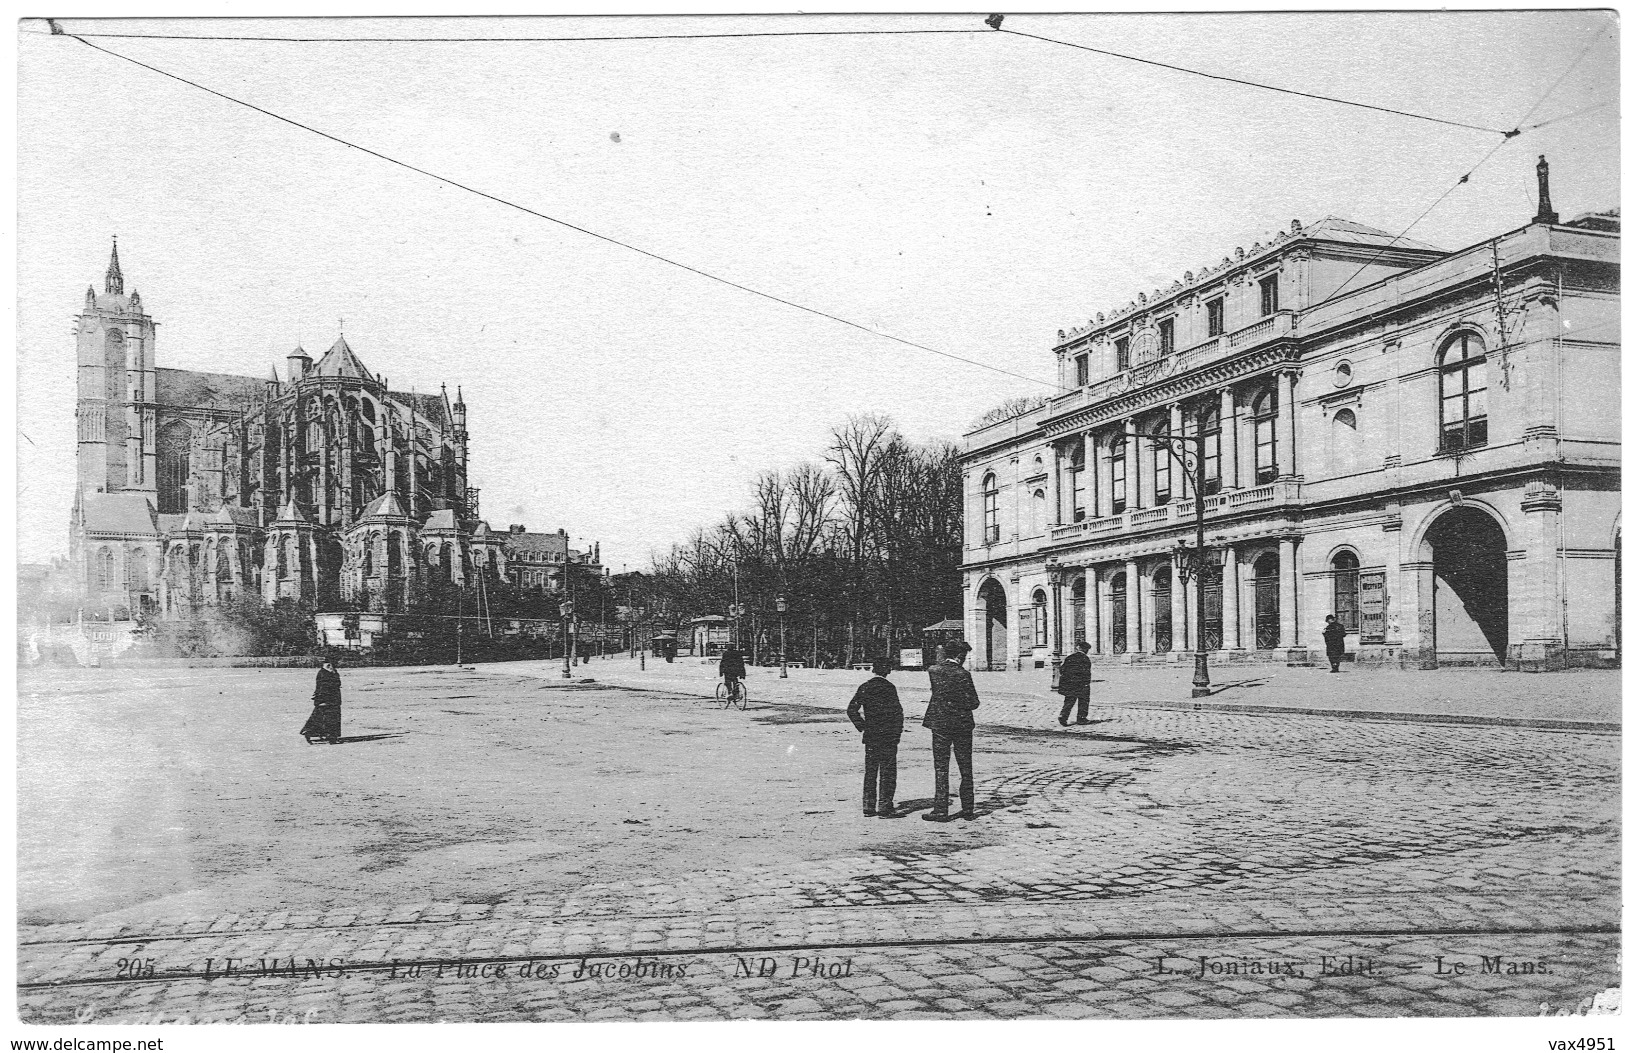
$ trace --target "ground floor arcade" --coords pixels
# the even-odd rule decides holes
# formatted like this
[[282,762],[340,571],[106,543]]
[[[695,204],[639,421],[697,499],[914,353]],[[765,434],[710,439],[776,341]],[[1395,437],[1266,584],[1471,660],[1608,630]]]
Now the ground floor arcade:
[[1142,661],[1188,654],[1202,637],[1208,650],[1228,659],[1303,662],[1323,661],[1328,615],[1343,629],[1344,647],[1357,661],[1415,666],[1497,665],[1529,671],[1617,663],[1620,631],[1618,491],[1559,491],[1537,483],[1469,496],[1454,490],[1443,498],[1217,522],[1209,532],[1206,569],[1175,567],[1173,536],[1111,537],[1052,547],[1000,566],[965,568],[965,621],[974,666],[986,669],[1048,664],[1080,642],[1106,660]]

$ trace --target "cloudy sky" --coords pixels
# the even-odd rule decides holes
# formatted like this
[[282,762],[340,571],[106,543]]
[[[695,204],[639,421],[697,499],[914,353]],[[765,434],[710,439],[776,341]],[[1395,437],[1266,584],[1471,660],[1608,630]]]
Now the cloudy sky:
[[[754,473],[817,456],[831,427],[855,411],[888,412],[910,438],[954,438],[985,408],[1011,395],[1047,393],[1055,333],[1288,226],[1333,214],[1398,233],[1499,142],[1497,135],[1236,86],[1002,33],[529,43],[271,42],[95,38],[95,44],[524,206],[787,299],[1036,381],[962,365],[741,292],[407,171],[23,22],[19,41],[19,548],[24,561],[64,554],[73,483],[73,317],[118,234],[125,275],[159,324],[159,365],[263,376],[298,343],[318,354],[343,330],[362,360],[400,389],[461,385],[469,406],[472,474],[486,519],[602,540],[605,563],[635,565],[743,500]],[[1184,66],[1503,130],[1592,110],[1512,139],[1410,234],[1455,249],[1526,222],[1534,210],[1534,156],[1548,156],[1557,209],[1565,215],[1619,204],[1618,39],[1608,12],[1011,16],[1015,29]],[[482,20],[63,21],[69,32],[306,37],[587,36],[854,29],[986,29],[977,15]]]

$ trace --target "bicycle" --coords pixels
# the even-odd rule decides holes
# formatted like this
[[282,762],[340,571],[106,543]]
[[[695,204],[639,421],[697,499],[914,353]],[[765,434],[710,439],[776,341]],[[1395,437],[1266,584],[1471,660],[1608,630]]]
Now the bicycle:
[[716,684],[715,697],[719,707],[725,709],[735,705],[742,711],[747,708],[748,693],[743,679],[739,679],[732,682],[731,687],[727,679]]

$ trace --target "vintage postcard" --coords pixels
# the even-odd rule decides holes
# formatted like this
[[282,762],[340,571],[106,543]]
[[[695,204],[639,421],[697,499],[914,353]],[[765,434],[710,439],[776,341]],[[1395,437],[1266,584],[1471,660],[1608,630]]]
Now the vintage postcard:
[[114,1034],[147,1049],[178,1025],[364,1024],[608,1022],[1453,1020],[1489,1042],[1520,1016],[1529,1048],[1613,1049],[1621,975],[1620,54],[1616,11],[1525,11],[379,18],[24,18],[18,28],[16,1038],[53,1050]]

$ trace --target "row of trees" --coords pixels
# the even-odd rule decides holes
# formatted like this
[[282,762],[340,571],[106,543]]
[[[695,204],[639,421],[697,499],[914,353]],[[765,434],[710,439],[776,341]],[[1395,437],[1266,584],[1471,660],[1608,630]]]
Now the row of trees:
[[752,484],[750,505],[695,533],[661,557],[638,583],[638,607],[648,607],[660,623],[680,625],[693,616],[725,614],[737,598],[746,611],[740,641],[758,654],[778,651],[778,597],[785,598],[787,649],[794,660],[819,658],[844,664],[921,643],[921,632],[927,625],[960,615],[962,488],[956,448],[947,443],[914,444],[900,435],[888,417],[862,414],[833,430],[822,460],[760,474]]

